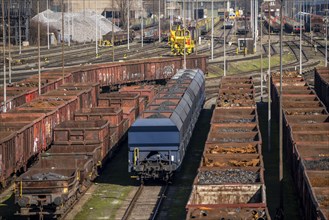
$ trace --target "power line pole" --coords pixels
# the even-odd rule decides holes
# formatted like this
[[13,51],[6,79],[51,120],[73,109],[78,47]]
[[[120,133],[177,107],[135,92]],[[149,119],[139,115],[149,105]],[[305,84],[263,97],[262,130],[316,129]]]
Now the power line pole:
[[48,51],[50,49],[49,34],[49,0],[46,0],[47,8],[47,45]]
[[18,3],[19,5],[19,12],[18,10],[19,14],[18,17],[19,17],[18,21],[19,29],[19,54],[21,54],[22,45],[20,44],[22,44],[21,41],[21,14],[20,16],[21,11],[20,2]]
[[260,44],[261,58],[261,62],[260,66],[261,70],[261,103],[263,100],[263,83],[264,79],[263,72],[263,47],[262,43],[263,29],[263,13],[262,8],[264,7],[261,7],[261,21],[260,19],[261,25],[261,33]]
[[[68,0],[67,8],[67,12],[68,20],[67,18],[68,24],[68,44],[69,48],[71,46],[71,42],[70,37],[71,33],[69,32],[71,32],[70,27],[70,7],[69,9],[70,5],[70,0]],[[97,23],[96,26],[97,28]],[[97,1],[96,2],[97,4]]]
[[96,22],[95,27],[95,49],[96,57],[98,57],[98,36],[97,32],[98,32],[97,26],[98,26],[97,9],[97,2],[96,0],[95,7],[95,24]]
[[299,73],[301,76],[302,72],[302,12],[301,14],[302,10],[301,12],[302,8],[302,4],[300,4],[300,13],[299,17],[300,21],[299,23],[300,33],[300,52],[299,50],[300,66]]
[[329,20],[328,15],[328,9],[326,9],[326,20],[325,25],[326,23],[325,27],[326,29],[325,42],[325,67],[328,67],[328,44],[327,40],[328,36],[328,18]]
[[6,112],[7,103],[6,88],[7,87],[6,83],[6,61],[5,54],[6,56],[5,49],[6,45],[5,34],[6,33],[5,28],[5,18],[4,20],[5,15],[4,4],[4,0],[2,0],[2,20],[3,40],[3,75],[4,73],[3,79],[4,97],[4,103],[3,112]]
[[212,27],[211,30],[211,60],[213,60],[214,54],[214,41],[213,37],[214,33],[214,13],[213,15],[214,7],[214,3],[213,1],[215,0],[212,0],[211,3],[211,11],[212,15],[211,22]]
[[226,76],[226,28],[225,23],[226,19],[225,15],[226,9],[224,11],[224,46],[223,44],[224,48],[224,52],[223,50],[224,56],[224,76]]
[[40,7],[39,9],[40,5],[40,4],[39,0],[37,2],[37,6],[38,22],[38,90],[40,96],[41,94],[41,68],[40,51]]
[[184,54],[183,65],[183,69],[186,69],[186,35],[185,37],[186,32],[185,29],[187,29],[185,21],[185,0],[183,0],[183,24],[184,40]]
[[[271,81],[270,83],[271,79],[271,52],[270,41],[271,37],[270,32],[271,32],[270,25],[268,25],[268,58],[269,62],[268,69],[268,78],[267,76],[268,84],[268,150],[271,151]],[[270,2],[268,2],[268,18],[270,24]]]
[[283,46],[282,42],[283,36],[283,6],[284,2],[285,1],[281,0],[280,17],[280,97],[279,118],[279,179],[280,199],[280,204],[279,208],[280,212],[280,218],[281,216],[282,218],[281,213],[283,213],[283,184],[284,186],[283,179],[283,123],[282,102],[282,91],[283,93],[282,86],[282,78],[283,70],[282,66],[283,54]]
[[144,29],[143,25],[144,27],[143,21],[144,23],[143,14],[143,0],[141,0],[141,47],[143,47],[143,33],[144,35],[143,30],[144,32],[143,27]]
[[62,16],[62,40],[61,38],[62,42],[62,69],[63,85],[65,81],[64,80],[64,5],[63,1],[65,0],[61,0],[61,4]]
[[158,32],[159,44],[161,41],[161,23],[160,12],[161,14],[160,7],[160,0],[158,2],[158,13],[159,11],[158,18],[158,27],[159,25],[158,30],[159,28]]
[[112,40],[111,40],[112,42],[112,61],[113,63],[115,58],[114,55],[114,0],[112,0],[112,38],[111,36]]
[[198,11],[199,13],[198,6],[198,0],[196,0],[196,35],[195,50],[197,55],[198,53],[198,49],[197,51],[198,45],[199,32],[198,25],[199,14]]
[[8,48],[9,52],[8,54],[9,70],[9,84],[13,83],[12,82],[12,77],[11,60],[12,60],[11,53],[11,25],[10,14],[11,0],[9,0],[8,3]]
[[127,31],[128,29],[127,33],[128,37],[127,35],[128,42],[127,45],[127,49],[130,50],[130,32],[129,34],[130,30],[130,26],[129,28],[130,24],[130,0],[126,0],[128,1],[128,7],[127,5],[128,10],[127,15],[128,13],[127,18]]

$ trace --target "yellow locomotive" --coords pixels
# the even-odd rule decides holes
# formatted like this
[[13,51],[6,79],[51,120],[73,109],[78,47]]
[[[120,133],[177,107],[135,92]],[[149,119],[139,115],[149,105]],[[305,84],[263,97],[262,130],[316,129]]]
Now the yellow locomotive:
[[168,40],[168,44],[171,48],[171,50],[172,54],[177,55],[184,55],[184,39],[185,41],[185,51],[187,55],[188,55],[194,52],[194,49],[195,45],[189,30],[185,28],[181,29],[180,26],[176,26],[178,27],[175,29],[170,30],[170,35]]

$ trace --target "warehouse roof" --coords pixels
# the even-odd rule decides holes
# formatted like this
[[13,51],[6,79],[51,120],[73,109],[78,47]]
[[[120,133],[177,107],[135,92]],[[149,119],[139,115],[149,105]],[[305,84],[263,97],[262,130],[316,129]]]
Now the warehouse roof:
[[[96,36],[95,34],[96,20],[97,18],[98,36],[106,34],[112,30],[112,22],[106,19],[104,16],[97,14],[93,11],[84,11],[86,12],[72,13],[64,13],[64,33],[67,37],[70,29],[70,33],[72,41],[83,42],[88,41],[95,40]],[[56,29],[61,31],[62,27],[62,12],[54,12],[50,10],[46,10],[33,17],[31,21],[38,21],[39,18],[42,24],[47,24],[49,21],[49,26]],[[122,29],[114,25],[114,32],[121,31]]]

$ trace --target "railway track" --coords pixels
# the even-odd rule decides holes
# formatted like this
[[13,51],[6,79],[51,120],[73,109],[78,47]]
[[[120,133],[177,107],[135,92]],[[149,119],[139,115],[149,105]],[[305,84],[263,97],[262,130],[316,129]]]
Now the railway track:
[[[318,40],[314,39],[314,37],[311,41],[311,37],[307,35],[304,32],[302,36],[303,38],[303,39],[314,47],[316,46],[317,50],[324,56],[325,56],[325,46],[321,44]],[[329,58],[328,59],[329,61]]]
[[[293,41],[289,41],[285,42],[286,44],[292,52],[294,55],[297,61],[301,60],[300,59],[300,54],[299,56],[300,50],[300,48],[298,44]],[[304,62],[304,59],[306,63],[308,60],[307,54],[306,56],[304,49],[303,51],[302,49],[302,54],[304,58],[303,59]]]
[[[126,60],[140,58],[145,58],[154,56],[154,54],[166,54],[166,52],[170,53],[170,49],[164,47],[160,44],[156,43],[155,46],[152,44],[145,44],[142,49],[139,44],[131,45],[130,50],[127,50],[126,46],[121,46],[115,49],[115,53],[114,57],[116,61],[125,59]],[[87,65],[91,63],[95,64],[100,63],[108,62],[112,62],[112,48],[105,48],[102,52],[102,56],[96,58],[95,53],[92,49],[87,53],[83,53],[79,55],[77,51],[72,51],[67,55],[65,51],[65,67],[71,67],[83,65]],[[18,66],[13,66],[12,73],[12,82],[16,82],[23,79],[27,78],[27,77],[38,73],[37,64],[33,63],[34,64],[26,64]],[[60,55],[54,59],[51,59],[51,63],[47,64],[43,62],[42,67],[42,72],[53,69],[60,68],[62,64],[61,56]],[[4,80],[3,79],[3,73],[0,74],[0,81]],[[8,68],[7,73],[8,75]]]
[[139,187],[125,212],[123,217],[122,220],[137,219],[149,219],[154,220],[156,217],[158,213],[160,207],[165,197],[168,187],[168,185],[160,186],[146,186],[142,184]]

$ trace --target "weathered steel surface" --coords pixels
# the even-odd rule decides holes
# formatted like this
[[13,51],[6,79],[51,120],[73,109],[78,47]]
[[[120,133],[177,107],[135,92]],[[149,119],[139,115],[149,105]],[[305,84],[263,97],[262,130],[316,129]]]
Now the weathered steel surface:
[[76,121],[97,120],[105,120],[109,121],[109,133],[111,137],[110,142],[111,140],[110,148],[112,148],[124,134],[123,122],[123,111],[121,108],[117,107],[95,107],[97,108],[83,109],[82,109],[74,114],[74,120]]
[[109,122],[105,120],[83,121],[75,121],[71,120],[63,122],[54,128],[54,134],[53,132],[54,140],[54,144],[61,144],[65,145],[76,144],[96,144],[101,143],[102,147],[102,156],[105,157],[109,150],[108,138],[109,134]]
[[[285,122],[283,126],[283,134],[284,146],[286,149],[287,156],[292,169],[293,178],[297,187],[303,210],[305,219],[326,219],[328,214],[325,210],[329,209],[328,196],[327,198],[329,184],[327,176],[329,175],[329,150],[328,146],[329,140],[329,116],[326,108],[306,82],[300,77],[284,77],[283,96],[283,110]],[[273,76],[272,81],[273,94],[272,94],[274,109],[278,109],[279,105],[279,77]],[[319,95],[321,100],[324,101],[321,97],[322,94],[319,88],[321,79],[318,71],[316,69],[315,78],[316,90]],[[273,112],[278,114],[278,111]]]
[[216,108],[214,109],[211,124],[198,174],[194,181],[193,189],[186,207],[187,211],[187,219],[219,219],[224,217],[230,219],[253,219],[257,216],[270,219],[267,209],[264,182],[264,166],[261,151],[261,147],[262,141],[259,129],[256,104],[254,100],[255,91],[252,78],[246,77],[223,77],[219,91]]
[[[179,57],[175,58],[158,58],[143,60],[105,64],[97,64],[89,67],[69,68],[65,69],[64,78],[64,83],[98,83],[102,86],[120,85],[135,82],[169,79],[175,74],[177,70],[183,68],[183,59]],[[13,96],[9,95],[6,104],[7,111],[32,100],[38,96],[38,76],[34,75],[29,78],[13,84],[13,88],[25,88],[27,89]],[[63,81],[62,70],[53,70],[41,74],[41,95],[57,88],[62,85]],[[206,65],[207,56],[189,56],[187,59],[187,68],[201,68],[205,73],[207,72]],[[0,112],[2,112],[4,105],[2,96],[0,96]],[[0,91],[4,91],[1,86]]]
[[314,80],[315,84],[315,90],[317,94],[322,101],[325,105],[328,111],[329,109],[329,68],[321,67],[323,68],[315,68]]

